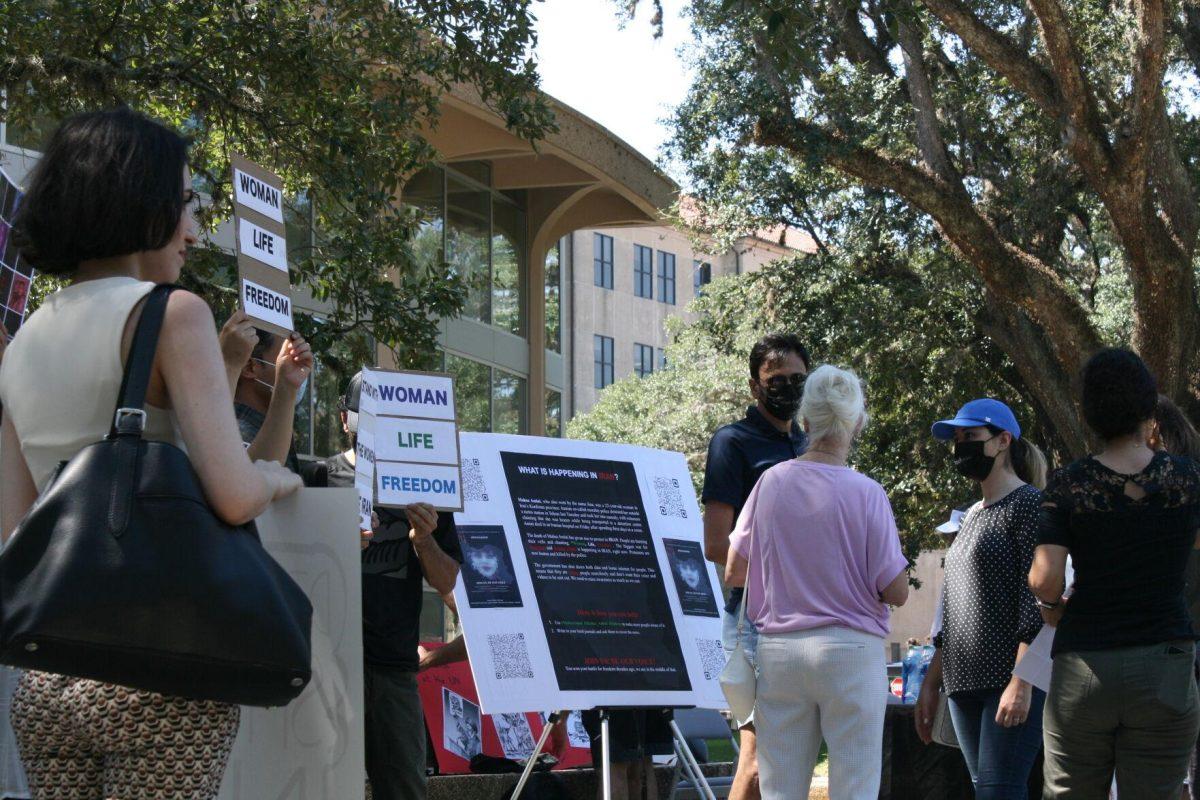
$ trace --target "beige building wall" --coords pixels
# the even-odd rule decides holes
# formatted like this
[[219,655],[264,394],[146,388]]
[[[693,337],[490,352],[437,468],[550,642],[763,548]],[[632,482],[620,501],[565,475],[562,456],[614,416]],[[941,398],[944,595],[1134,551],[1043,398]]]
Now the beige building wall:
[[[672,226],[593,228],[577,230],[562,240],[564,280],[570,284],[564,295],[570,307],[566,314],[570,333],[564,345],[570,349],[567,365],[571,402],[567,417],[589,411],[596,403],[601,390],[595,387],[594,335],[601,335],[613,338],[614,382],[634,374],[634,343],[655,348],[655,370],[659,368],[661,352],[668,343],[666,320],[673,316],[690,322],[695,316],[687,307],[695,297],[695,261],[711,263],[711,279],[756,271],[770,262],[813,250],[811,240],[790,231],[787,245],[766,238],[746,237],[730,250],[715,254],[696,249],[688,236]],[[596,233],[613,239],[613,289],[595,286],[594,244]],[[634,274],[635,244],[652,249],[653,298],[638,297],[635,292]],[[664,251],[675,255],[675,301],[672,305],[658,300],[658,253]]]

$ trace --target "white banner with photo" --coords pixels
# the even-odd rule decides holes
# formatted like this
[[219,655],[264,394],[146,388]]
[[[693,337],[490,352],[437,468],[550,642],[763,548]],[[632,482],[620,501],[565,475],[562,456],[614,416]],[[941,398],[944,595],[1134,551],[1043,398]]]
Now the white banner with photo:
[[461,434],[464,510],[455,517],[465,560],[455,594],[483,712],[490,714],[547,709],[584,709],[602,706],[686,706],[725,708],[718,678],[726,660],[721,645],[721,594],[715,568],[704,559],[701,517],[685,459],[681,454],[627,445],[494,434]]

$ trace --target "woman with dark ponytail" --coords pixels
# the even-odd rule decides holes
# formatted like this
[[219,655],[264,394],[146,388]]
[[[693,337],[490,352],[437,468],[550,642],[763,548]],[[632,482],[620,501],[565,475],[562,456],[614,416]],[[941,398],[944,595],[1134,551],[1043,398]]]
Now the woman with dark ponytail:
[[1026,581],[1034,550],[1047,462],[1039,449],[1021,437],[1021,429],[1011,410],[998,400],[982,399],[965,404],[954,418],[934,424],[933,435],[940,440],[954,442],[954,465],[959,473],[980,485],[983,500],[970,508],[945,559],[942,630],[935,639],[936,652],[923,683],[916,711],[917,732],[928,743],[940,689],[944,687],[957,737],[979,800],[1025,800],[1029,775],[1041,746],[1041,715],[1046,693],[1012,675],[1015,664],[1043,624]]

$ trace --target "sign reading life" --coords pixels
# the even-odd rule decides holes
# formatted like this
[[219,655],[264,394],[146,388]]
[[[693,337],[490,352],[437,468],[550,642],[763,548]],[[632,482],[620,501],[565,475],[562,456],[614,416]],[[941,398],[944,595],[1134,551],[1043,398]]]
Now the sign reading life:
[[363,439],[364,427],[370,427],[367,436],[373,450],[373,478],[370,482],[376,506],[400,507],[419,502],[429,503],[439,510],[462,510],[462,493],[459,446],[453,378],[444,374],[364,369],[359,422],[359,441]]
[[280,335],[288,335],[294,328],[283,210],[282,181],[277,175],[235,154],[232,160],[236,237],[239,274],[239,300],[241,308],[254,320],[257,326]]

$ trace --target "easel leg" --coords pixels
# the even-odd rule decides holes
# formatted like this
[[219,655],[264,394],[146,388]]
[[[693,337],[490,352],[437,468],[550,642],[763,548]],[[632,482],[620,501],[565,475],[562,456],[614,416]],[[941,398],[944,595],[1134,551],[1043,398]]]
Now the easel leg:
[[543,749],[553,727],[561,718],[567,715],[568,711],[550,713],[532,753],[526,763],[524,770],[513,791],[510,800],[518,800],[533,771],[537,759]]
[[669,723],[676,745],[677,754],[683,761],[685,769],[691,776],[699,791],[707,800],[716,800],[715,795],[694,756],[687,742],[674,719],[671,719]]
[[612,800],[610,736],[609,725],[609,715],[607,710],[600,710],[601,732],[601,749],[602,753],[601,776],[602,796],[603,800]]

